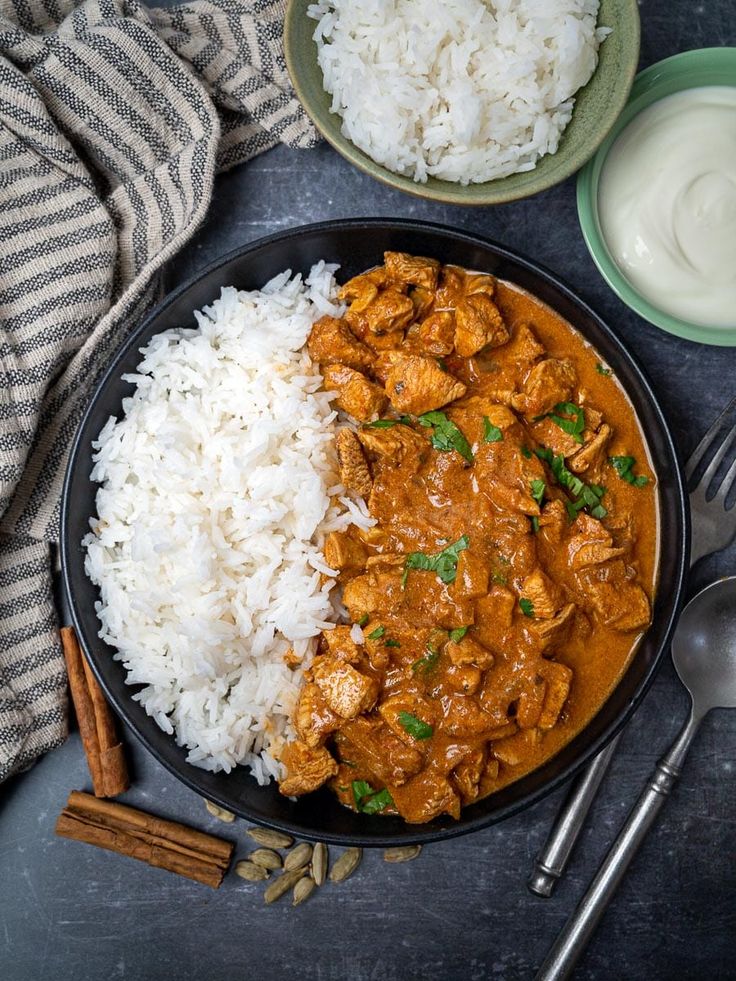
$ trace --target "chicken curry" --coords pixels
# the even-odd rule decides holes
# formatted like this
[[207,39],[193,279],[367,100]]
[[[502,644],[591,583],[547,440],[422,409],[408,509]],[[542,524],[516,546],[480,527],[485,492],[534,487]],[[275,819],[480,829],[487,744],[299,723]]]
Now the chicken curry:
[[570,325],[531,295],[492,276],[401,253],[385,253],[385,264],[349,280],[340,293],[347,306],[343,318],[324,317],[315,323],[307,346],[347,424],[337,432],[336,447],[343,485],[366,500],[374,525],[328,535],[324,550],[352,622],[324,631],[293,715],[298,738],[283,748],[281,793],[300,796],[327,783],[343,804],[364,813],[399,814],[408,822],[426,822],[482,798],[540,765],[585,726],[615,686],[649,623],[657,560],[656,480],[634,411],[610,369]]

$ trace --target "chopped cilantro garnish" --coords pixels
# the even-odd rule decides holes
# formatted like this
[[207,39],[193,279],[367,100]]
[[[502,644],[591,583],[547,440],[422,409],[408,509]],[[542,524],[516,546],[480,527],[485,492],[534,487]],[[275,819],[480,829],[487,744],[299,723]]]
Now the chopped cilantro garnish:
[[605,368],[599,361],[596,365],[596,369],[599,374],[608,378],[612,373],[611,369]]
[[571,520],[575,520],[578,511],[587,507],[594,518],[601,519],[607,515],[607,510],[600,502],[607,488],[597,485],[587,485],[567,468],[562,454],[555,455],[547,447],[535,450],[537,457],[549,465],[555,478],[559,484],[569,490],[575,500],[566,502],[566,507]]
[[541,505],[546,489],[546,484],[544,480],[539,479],[531,480],[530,488],[532,497],[537,504]]
[[520,598],[519,604],[523,614],[527,617],[531,618],[535,616],[533,602],[527,598]]
[[424,740],[430,738],[433,734],[433,727],[419,719],[415,716],[405,711],[398,712],[398,720],[403,729],[416,740]]
[[419,416],[418,420],[421,426],[433,429],[431,440],[432,446],[436,449],[444,452],[455,450],[468,462],[473,463],[473,455],[469,443],[461,431],[442,411],[430,411]]
[[411,423],[411,418],[407,415],[403,415],[396,419],[388,418],[384,419],[380,419],[370,422],[364,424],[364,428],[390,428],[398,424],[407,425]]
[[362,813],[369,814],[374,814],[379,813],[389,806],[393,805],[393,800],[388,790],[375,791],[367,781],[357,780],[352,782],[352,786],[353,796],[357,810]]
[[436,665],[440,655],[439,649],[434,648],[428,644],[426,654],[412,664],[412,671],[416,673],[426,674],[432,670]]
[[456,628],[450,631],[449,635],[451,642],[458,643],[464,637],[470,627],[465,626],[464,627]]
[[448,368],[444,358],[440,357],[436,357],[436,361],[441,370],[446,373],[448,372]]
[[384,642],[386,647],[396,648],[400,648],[402,644],[396,640],[392,639],[388,639]]
[[365,626],[369,620],[369,616],[367,613],[361,616],[357,622],[357,625],[361,627]]
[[535,535],[539,530],[540,524],[539,519],[536,515],[532,515],[530,519],[531,523],[532,531]]
[[613,467],[620,478],[632,485],[638,487],[645,486],[648,482],[649,478],[644,475],[636,475],[632,472],[637,460],[631,456],[616,456],[609,458],[609,462]]
[[458,557],[460,552],[468,548],[470,540],[466,534],[442,551],[434,555],[430,555],[420,552],[414,552],[407,555],[402,583],[404,586],[408,578],[409,569],[417,569],[435,572],[442,582],[449,584],[455,581],[457,571]]
[[367,636],[369,640],[378,640],[384,635],[385,631],[385,626],[379,626],[370,633]]
[[583,432],[585,428],[585,416],[583,408],[567,401],[557,404],[554,408],[554,413],[548,413],[548,417],[562,430],[573,437],[577,443],[583,443]]
[[483,416],[484,432],[484,441],[490,443],[501,441],[503,440],[503,434],[500,428],[492,424],[487,416]]
[[532,454],[530,450],[524,445],[522,445],[521,448],[521,452],[524,457],[528,459],[531,458]]

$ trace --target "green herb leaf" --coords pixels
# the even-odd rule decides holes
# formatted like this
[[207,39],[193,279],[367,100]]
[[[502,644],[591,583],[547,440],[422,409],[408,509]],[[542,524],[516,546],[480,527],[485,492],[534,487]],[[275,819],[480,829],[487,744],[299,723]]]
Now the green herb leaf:
[[562,430],[573,437],[579,443],[583,444],[583,439],[582,434],[585,428],[585,416],[583,408],[572,403],[567,402],[557,404],[554,408],[554,413],[548,413],[548,417]]
[[441,370],[446,373],[448,372],[448,368],[444,358],[440,357],[436,357],[436,361]]
[[414,552],[407,555],[402,583],[403,586],[407,582],[409,569],[417,569],[435,572],[442,582],[449,584],[455,581],[457,571],[458,557],[460,552],[468,548],[469,544],[469,539],[467,535],[463,535],[460,539],[435,555],[430,555],[420,552]]
[[365,428],[377,428],[381,429],[386,428],[390,428],[398,424],[409,425],[412,419],[407,415],[403,415],[396,419],[390,418],[380,419],[363,424]]
[[396,640],[392,639],[388,639],[384,642],[386,647],[396,648],[400,648],[402,644]]
[[574,502],[566,502],[566,507],[571,520],[575,520],[578,511],[585,507],[589,508],[592,516],[601,519],[607,515],[607,510],[601,503],[601,499],[607,488],[597,485],[585,485],[582,480],[568,470],[562,454],[554,456],[551,450],[544,448],[534,451],[538,457],[549,465],[555,478],[559,484],[569,490],[575,499]]
[[370,814],[374,814],[379,813],[389,806],[393,805],[393,800],[388,790],[375,791],[368,782],[360,780],[352,781],[352,786],[353,796],[357,810],[361,813]]
[[367,613],[360,617],[361,618],[357,621],[357,625],[361,627],[365,626],[368,622],[369,620],[369,616]]
[[527,598],[522,598],[518,601],[523,614],[527,617],[531,618],[535,616],[533,602]]
[[370,633],[367,636],[369,640],[378,640],[384,635],[385,631],[385,626],[379,626]]
[[616,456],[609,458],[609,462],[613,467],[620,478],[632,485],[638,487],[645,486],[649,480],[648,476],[642,475],[636,475],[632,472],[637,460],[631,456]]
[[539,479],[531,480],[530,489],[532,498],[540,505],[541,505],[546,489],[546,484],[544,480]]
[[532,515],[530,519],[531,523],[532,531],[534,534],[538,533],[540,525],[539,519],[536,515]]
[[612,373],[611,369],[605,368],[599,361],[596,365],[596,369],[599,374],[606,377],[610,377]]
[[426,674],[430,672],[436,665],[440,655],[440,651],[428,645],[427,654],[412,664],[412,671],[416,673]]
[[398,715],[398,720],[403,729],[416,740],[425,740],[429,738],[433,735],[433,727],[419,719],[410,713],[401,710]]
[[465,627],[456,628],[450,631],[449,636],[451,641],[455,643],[459,643],[466,634],[469,628],[468,626],[463,626]]
[[524,457],[528,459],[530,459],[532,455],[531,451],[525,446],[523,444],[521,447],[521,452]]
[[498,442],[503,440],[503,433],[501,429],[491,423],[487,416],[483,416],[484,432],[484,441],[488,443]]
[[468,462],[473,463],[473,455],[469,443],[461,431],[442,411],[430,411],[419,416],[418,420],[421,425],[427,428],[433,428],[431,439],[432,446],[437,450],[445,452],[455,450]]

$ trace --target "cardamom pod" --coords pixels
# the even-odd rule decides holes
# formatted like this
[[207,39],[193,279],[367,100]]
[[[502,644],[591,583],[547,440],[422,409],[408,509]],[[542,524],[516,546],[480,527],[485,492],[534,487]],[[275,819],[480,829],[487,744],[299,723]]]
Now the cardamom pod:
[[296,906],[307,900],[317,886],[311,877],[306,876],[298,881],[295,886],[293,892],[293,898],[292,905]]
[[320,842],[314,845],[311,863],[311,875],[317,887],[322,886],[326,878],[328,866],[328,849],[325,843]]
[[391,863],[400,863],[410,861],[416,858],[421,853],[422,845],[409,845],[404,846],[389,848],[384,851],[383,856],[385,861]]
[[235,873],[242,878],[248,881],[254,882],[263,881],[269,878],[269,871],[261,866],[256,865],[249,861],[243,860],[237,862],[234,868]]
[[205,805],[208,812],[214,817],[226,823],[232,823],[235,819],[235,815],[230,811],[220,807],[214,803],[204,798]]
[[312,857],[312,847],[309,843],[303,842],[295,847],[293,850],[288,853],[284,860],[283,866],[285,871],[290,871],[304,867],[308,865]]
[[296,884],[306,873],[306,868],[300,868],[300,869],[284,872],[269,884],[264,893],[264,900],[266,904],[270,904],[278,900]]
[[360,863],[362,856],[362,848],[355,847],[347,848],[333,864],[329,874],[330,881],[337,883],[342,882],[352,875]]
[[258,844],[265,847],[273,849],[290,848],[294,843],[294,838],[286,834],[272,829],[257,827],[248,829],[247,834]]
[[282,868],[282,860],[280,855],[276,852],[267,848],[258,848],[248,855],[248,860],[252,863],[265,869],[271,871],[277,870]]

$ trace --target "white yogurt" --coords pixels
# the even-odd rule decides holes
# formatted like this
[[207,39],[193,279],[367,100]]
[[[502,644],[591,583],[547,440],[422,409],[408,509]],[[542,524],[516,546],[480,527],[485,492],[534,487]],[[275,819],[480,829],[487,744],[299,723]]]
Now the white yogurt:
[[697,324],[720,327],[736,327],[736,87],[714,86],[691,89],[662,99],[639,113],[616,140],[605,162],[599,182],[598,206],[602,232],[612,257],[631,284],[658,309]]

